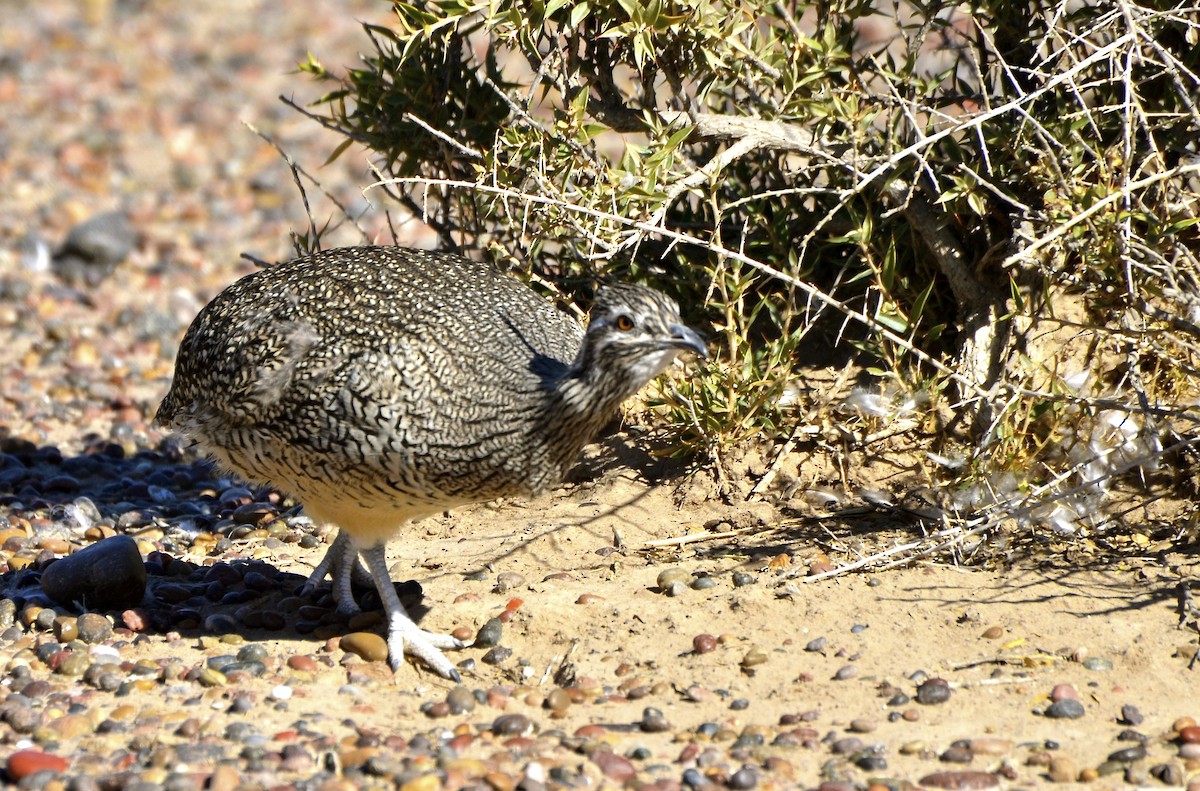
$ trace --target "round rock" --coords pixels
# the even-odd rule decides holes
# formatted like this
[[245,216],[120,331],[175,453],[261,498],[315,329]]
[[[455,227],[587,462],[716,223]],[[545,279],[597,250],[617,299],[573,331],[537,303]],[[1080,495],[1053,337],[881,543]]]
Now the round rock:
[[1077,700],[1072,698],[1064,698],[1054,702],[1045,710],[1044,715],[1050,718],[1074,719],[1083,717],[1085,713],[1084,705]]
[[116,535],[97,542],[48,565],[41,578],[42,589],[54,602],[71,607],[80,606],[89,610],[105,610],[131,608],[141,603],[145,593],[147,574],[136,540],[128,536]]

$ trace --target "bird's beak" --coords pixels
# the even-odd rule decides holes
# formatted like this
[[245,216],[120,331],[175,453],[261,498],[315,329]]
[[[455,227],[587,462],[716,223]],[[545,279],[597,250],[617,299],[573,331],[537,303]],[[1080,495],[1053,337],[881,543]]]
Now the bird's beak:
[[670,344],[679,349],[693,352],[702,358],[708,357],[706,344],[699,334],[690,328],[680,324],[674,324],[669,327],[671,334]]

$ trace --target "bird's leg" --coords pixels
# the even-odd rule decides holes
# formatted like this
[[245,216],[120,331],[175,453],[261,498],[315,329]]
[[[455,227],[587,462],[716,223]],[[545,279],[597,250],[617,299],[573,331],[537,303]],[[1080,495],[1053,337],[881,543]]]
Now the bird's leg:
[[327,575],[332,577],[334,598],[337,605],[337,611],[345,615],[354,615],[361,611],[353,597],[351,589],[352,579],[370,579],[368,572],[363,568],[356,549],[346,533],[340,531],[321,561],[316,567],[301,590],[301,595],[307,595],[324,581]]
[[463,648],[469,644],[448,635],[433,633],[420,629],[407,614],[396,592],[387,569],[384,544],[376,545],[358,549],[374,581],[388,617],[388,635],[387,640],[390,662],[394,670],[398,670],[403,663],[403,658],[406,653],[423,660],[435,673],[455,681],[461,681],[461,676],[454,666],[443,654],[441,649]]

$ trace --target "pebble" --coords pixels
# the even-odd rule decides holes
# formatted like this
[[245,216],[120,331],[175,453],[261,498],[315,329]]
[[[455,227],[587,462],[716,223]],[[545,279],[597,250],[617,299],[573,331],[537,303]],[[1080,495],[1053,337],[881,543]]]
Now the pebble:
[[494,720],[491,727],[492,732],[498,736],[523,736],[531,733],[533,728],[531,720],[524,715],[517,713],[501,715]]
[[477,701],[472,691],[464,685],[457,685],[447,692],[445,701],[448,705],[450,714],[460,715],[472,712],[476,707]]
[[833,676],[834,680],[847,680],[857,677],[859,670],[854,664],[849,664],[841,667],[837,670]]
[[506,661],[511,657],[513,653],[512,649],[506,646],[498,646],[492,648],[481,657],[482,662],[489,665],[497,665]]
[[825,650],[827,643],[827,638],[823,636],[810,640],[805,646],[804,650],[807,652],[820,652]]
[[1003,628],[999,626],[991,626],[982,633],[982,638],[990,640],[994,640],[1003,636],[1004,632]]
[[476,634],[473,646],[480,648],[489,648],[498,645],[502,639],[503,627],[502,621],[498,617],[494,617],[487,620],[480,628]]
[[693,649],[694,653],[699,654],[709,653],[715,650],[717,646],[717,637],[707,633],[697,634],[693,639]]
[[1052,781],[1056,783],[1071,783],[1075,782],[1078,776],[1078,769],[1073,760],[1067,757],[1055,757],[1050,760],[1048,768],[1048,773]]
[[9,756],[5,765],[7,773],[10,779],[18,781],[36,773],[46,771],[57,773],[65,772],[69,766],[69,762],[61,757],[34,749],[17,750]]
[[115,267],[129,255],[136,243],[136,233],[124,212],[113,211],[101,213],[71,227],[59,249],[53,255],[53,269],[59,276],[72,283],[94,287],[111,274]]
[[732,574],[732,582],[735,587],[744,587],[754,584],[756,580],[754,576],[746,572],[739,571]]
[[1128,763],[1142,760],[1148,755],[1145,747],[1140,745],[1132,747],[1125,748],[1115,751],[1108,756],[1108,760],[1123,763]]
[[917,702],[923,705],[935,705],[944,703],[951,698],[951,688],[946,680],[939,678],[929,678],[919,684],[915,695]]
[[1083,666],[1087,669],[1095,671],[1107,671],[1112,670],[1114,666],[1112,661],[1104,657],[1089,657],[1082,662]]
[[1066,699],[1078,700],[1078,694],[1074,687],[1069,684],[1059,684],[1054,686],[1050,694],[1050,700],[1054,702]]
[[107,617],[96,613],[84,613],[77,618],[76,625],[79,639],[88,644],[94,644],[101,643],[109,638],[113,632],[113,626]]
[[706,575],[702,575],[697,577],[690,583],[690,587],[694,590],[705,590],[714,588],[717,584],[717,581],[711,577]]
[[979,738],[971,739],[969,743],[971,751],[975,754],[997,756],[1004,755],[1011,751],[1013,744],[1011,740],[992,737]]
[[1184,774],[1183,769],[1177,764],[1172,763],[1168,764],[1160,764],[1155,766],[1150,769],[1150,775],[1165,785],[1172,786],[1179,786],[1183,784]]
[[527,580],[519,573],[510,571],[497,574],[493,588],[493,592],[502,594],[525,585]]
[[691,580],[692,576],[688,571],[677,567],[673,567],[664,570],[659,573],[656,581],[657,587],[660,592],[667,592],[672,585],[681,584],[686,588],[686,584]]
[[648,733],[657,733],[669,731],[672,727],[661,710],[654,707],[647,707],[643,710],[643,714],[639,724],[641,730]]
[[752,767],[748,766],[744,766],[730,776],[727,782],[727,787],[731,789],[752,789],[756,787],[758,783],[758,772]]
[[1136,706],[1129,704],[1125,704],[1121,707],[1120,720],[1121,724],[1133,726],[1137,726],[1143,723],[1144,717]]
[[1182,727],[1175,729],[1178,733],[1178,737],[1182,743],[1200,743],[1200,726],[1194,725],[1186,725]]
[[921,785],[944,789],[951,789],[961,791],[973,789],[985,789],[999,786],[999,778],[996,774],[989,772],[963,770],[965,771],[955,771],[939,772],[925,776],[919,781]]
[[367,661],[374,662],[382,662],[387,660],[388,656],[387,642],[383,637],[372,632],[353,632],[341,637],[340,646],[343,651],[356,655]]
[[740,664],[744,669],[756,667],[767,662],[768,656],[765,652],[758,648],[751,648],[743,657]]
[[596,750],[591,754],[590,758],[608,779],[621,783],[626,783],[637,777],[637,769],[629,759],[607,750]]
[[137,542],[128,536],[116,535],[97,542],[51,563],[42,574],[41,585],[44,592],[57,603],[71,607],[80,603],[96,611],[134,607],[142,601],[146,588],[147,573]]
[[1084,716],[1085,712],[1085,708],[1077,699],[1071,698],[1063,698],[1051,704],[1044,712],[1044,716],[1057,719],[1076,719]]
[[974,753],[967,747],[960,745],[953,745],[941,753],[940,760],[947,763],[957,763],[964,764],[969,763],[974,760]]
[[565,689],[559,687],[550,691],[546,698],[544,705],[552,711],[559,712],[566,711],[570,706],[572,702],[570,693]]

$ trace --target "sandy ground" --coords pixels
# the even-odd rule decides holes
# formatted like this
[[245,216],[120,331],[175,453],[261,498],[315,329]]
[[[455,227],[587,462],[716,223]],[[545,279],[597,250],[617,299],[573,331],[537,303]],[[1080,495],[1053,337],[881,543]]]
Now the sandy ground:
[[[1079,770],[1100,769],[1110,754],[1136,743],[1119,740],[1123,705],[1137,707],[1148,758],[1103,766],[1100,788],[1144,781],[1155,764],[1175,763],[1186,777],[1200,765],[1180,760],[1172,726],[1180,717],[1200,717],[1200,669],[1189,668],[1196,632],[1179,628],[1180,585],[1194,579],[1195,561],[1188,547],[1137,554],[1073,553],[1063,543],[989,569],[958,567],[936,557],[906,568],[806,582],[812,563],[840,564],[916,537],[910,523],[877,514],[825,523],[800,491],[784,499],[714,499],[704,478],[659,477],[641,434],[612,436],[592,450],[573,482],[540,501],[483,505],[416,525],[390,549],[396,579],[417,578],[425,588],[426,629],[474,628],[510,607],[503,642],[514,654],[498,667],[478,663],[466,680],[472,688],[512,687],[508,711],[526,713],[542,732],[602,723],[617,753],[645,745],[657,763],[673,765],[689,742],[710,743],[696,728],[716,722],[716,744],[728,751],[732,738],[761,727],[768,747],[748,760],[782,757],[760,787],[886,777],[915,782],[934,772],[965,768],[939,759],[957,740],[978,740],[969,769],[993,771],[1004,785],[1035,786],[1046,782],[1047,743]],[[78,452],[93,434],[153,444],[161,433],[147,424],[168,382],[173,345],[200,304],[250,266],[236,258],[244,250],[272,259],[287,254],[289,230],[305,230],[304,215],[279,156],[238,123],[248,119],[319,163],[337,141],[278,104],[277,93],[316,93],[291,68],[310,49],[328,62],[351,63],[361,38],[339,3],[313,3],[309,13],[280,15],[273,3],[208,3],[200,10],[164,3],[91,3],[94,21],[66,1],[22,4],[0,31],[0,93],[8,107],[1,122],[0,268],[8,282],[26,282],[0,314],[1,417],[9,435]],[[346,696],[340,672],[298,679],[287,711],[261,705],[257,724],[266,733],[284,731],[306,716],[337,737],[363,727],[405,737],[466,722],[476,731],[501,712],[482,708],[469,715],[432,721],[419,707],[442,698],[451,685],[411,666],[395,677],[377,662],[355,670],[375,680],[362,697]],[[115,275],[87,295],[64,291],[49,272],[29,272],[32,239],[58,240],[75,221],[116,206],[128,209],[140,236],[134,253]],[[576,703],[557,716],[540,704],[568,663],[580,688],[614,688],[604,704]],[[312,635],[248,633],[278,656],[313,654],[339,663],[344,655]],[[176,640],[151,639],[133,649],[150,657],[175,652],[196,663],[219,649],[195,634]],[[319,172],[335,193],[354,203],[366,163],[351,156]],[[852,733],[886,758],[886,769],[874,772],[833,753],[832,742]],[[713,577],[716,585],[670,597],[658,591],[658,576],[670,568]],[[1069,721],[1041,716],[1056,684],[1073,686],[1087,713]],[[302,575],[322,549],[267,553],[246,544],[237,550]],[[947,703],[892,702],[898,692],[913,698],[922,673],[951,683]],[[658,734],[636,728],[647,705],[661,709],[671,727]],[[778,733],[811,727],[807,746],[769,748]],[[133,702],[148,709],[175,705],[152,690],[133,693]],[[351,13],[382,22],[381,4],[354,2]],[[703,633],[719,638],[713,651],[696,653],[692,640]],[[841,483],[814,468],[803,477],[836,489]],[[264,680],[251,691],[266,702],[271,689]],[[751,574],[752,584],[734,587],[734,572]],[[471,648],[454,657],[481,659],[484,650]],[[381,215],[371,211],[364,222],[382,229]],[[863,474],[859,485],[891,485]],[[673,547],[665,538],[697,538]]]

